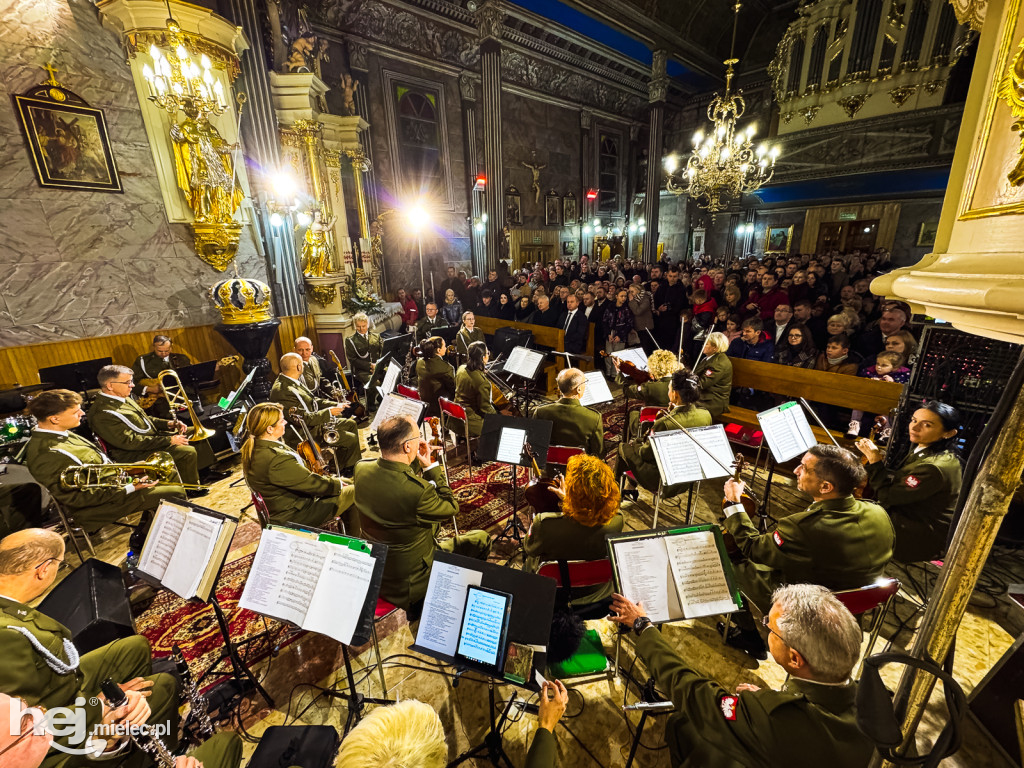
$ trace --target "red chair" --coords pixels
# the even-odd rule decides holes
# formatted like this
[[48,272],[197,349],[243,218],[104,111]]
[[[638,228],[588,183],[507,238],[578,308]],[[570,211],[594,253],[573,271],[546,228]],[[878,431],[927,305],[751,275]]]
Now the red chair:
[[267,527],[270,523],[270,515],[269,510],[261,494],[252,490],[251,495],[251,500],[257,515],[261,528]]
[[837,599],[844,604],[853,615],[858,616],[871,611],[875,611],[868,628],[869,638],[867,647],[863,655],[865,658],[871,654],[881,628],[884,617],[893,599],[900,589],[901,585],[900,580],[893,578],[880,578],[875,583],[859,588],[834,592]]
[[407,386],[399,383],[396,390],[399,395],[406,397],[410,399],[420,401],[419,392],[417,388]]
[[583,448],[553,445],[548,448],[546,459],[547,465],[555,465],[563,468],[566,467],[570,458],[584,453]]
[[382,688],[382,698],[386,698],[388,694],[382,663],[377,632],[377,623],[394,613],[399,608],[382,598],[378,597],[375,609],[375,613],[371,628],[373,649],[376,659],[376,664]]
[[669,410],[667,408],[656,406],[643,406],[640,411],[638,423],[638,437],[643,434],[644,425],[652,425],[659,418]]
[[447,444],[448,426],[449,420],[453,419],[462,421],[464,428],[464,432],[466,443],[467,462],[469,466],[469,472],[472,473],[472,450],[470,444],[470,438],[468,420],[466,412],[464,407],[443,397],[438,398],[442,430],[442,439],[445,446]]

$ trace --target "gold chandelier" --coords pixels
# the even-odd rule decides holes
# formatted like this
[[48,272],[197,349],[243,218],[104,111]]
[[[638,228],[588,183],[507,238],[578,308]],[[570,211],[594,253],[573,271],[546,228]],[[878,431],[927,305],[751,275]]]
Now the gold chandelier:
[[714,216],[742,194],[755,191],[772,179],[776,160],[780,153],[779,146],[769,147],[766,141],[754,149],[755,123],[750,123],[743,131],[737,131],[737,121],[744,114],[746,106],[741,91],[731,93],[731,84],[738,59],[734,58],[737,22],[741,4],[734,4],[734,21],[730,59],[726,59],[726,83],[724,95],[716,94],[707,111],[708,118],[714,125],[707,135],[700,129],[693,136],[693,150],[682,169],[676,154],[670,154],[663,161],[668,177],[666,187],[672,193],[678,195],[685,193]]

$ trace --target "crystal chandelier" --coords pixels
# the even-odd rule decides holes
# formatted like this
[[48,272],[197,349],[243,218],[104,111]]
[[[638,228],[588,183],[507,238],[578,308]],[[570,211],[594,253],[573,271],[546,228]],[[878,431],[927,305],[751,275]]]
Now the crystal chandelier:
[[737,131],[737,121],[746,112],[742,91],[731,93],[731,84],[738,59],[734,58],[737,19],[741,4],[736,2],[730,58],[724,62],[726,69],[725,95],[716,95],[706,111],[713,127],[707,135],[700,129],[693,136],[693,150],[682,169],[675,154],[668,155],[664,160],[668,191],[677,195],[685,193],[714,216],[742,194],[755,191],[772,179],[776,160],[780,153],[779,147],[762,143],[755,150],[753,142],[757,126],[752,122],[743,130]]
[[153,43],[148,51],[154,65],[144,64],[143,75],[150,89],[149,99],[173,116],[179,112],[195,110],[200,116],[221,115],[227,108],[221,83],[213,77],[211,60],[205,53],[200,56],[198,66],[187,50],[181,28],[172,17],[167,22],[167,38],[170,46],[168,51],[163,51]]

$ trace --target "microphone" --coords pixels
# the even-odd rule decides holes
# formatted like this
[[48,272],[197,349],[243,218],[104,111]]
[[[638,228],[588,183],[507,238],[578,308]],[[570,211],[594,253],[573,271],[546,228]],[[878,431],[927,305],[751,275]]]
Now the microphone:
[[[159,768],[173,768],[175,760],[167,746],[153,733],[148,725],[144,724],[140,726],[127,726],[126,730],[132,742],[143,751],[151,756]],[[128,699],[124,691],[110,677],[101,682],[101,690],[113,710],[124,706],[128,703]]]
[[622,706],[623,712],[638,711],[645,711],[654,713],[674,711],[675,707],[671,701],[662,701],[646,702],[642,701],[633,704]]

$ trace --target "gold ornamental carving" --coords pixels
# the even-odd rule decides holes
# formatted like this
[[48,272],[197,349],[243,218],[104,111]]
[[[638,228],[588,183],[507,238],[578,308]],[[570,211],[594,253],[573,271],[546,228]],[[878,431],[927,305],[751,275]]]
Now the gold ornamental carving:
[[308,283],[306,285],[307,292],[311,299],[322,307],[326,307],[333,303],[338,294],[338,287],[336,284],[316,285]]
[[821,108],[820,106],[816,105],[806,107],[798,113],[804,117],[805,124],[809,125],[815,118]]
[[899,108],[916,92],[917,87],[913,85],[894,88],[889,91],[891,101]]
[[1012,170],[1007,174],[1007,178],[1012,186],[1021,186],[1024,182],[1024,39],[1022,39],[1017,52],[999,83],[996,93],[1008,106],[1014,119],[1010,129],[1018,133],[1020,140],[1017,151],[1018,161]]
[[[177,34],[184,42],[186,49],[199,56],[205,54],[218,68],[226,72],[233,83],[241,72],[238,57],[234,52],[198,35],[178,30]],[[175,35],[166,29],[133,32],[125,36],[125,49],[129,58],[135,58],[139,52],[146,53],[153,44],[162,49],[168,49],[178,44],[177,40],[172,39]]]
[[988,0],[950,0],[952,6],[958,22],[969,27],[976,32],[980,33],[986,15]]
[[192,225],[196,253],[202,260],[218,271],[223,272],[234,259],[238,248],[242,226],[238,222],[232,222],[196,223]]
[[843,97],[837,100],[838,105],[843,108],[850,118],[854,118],[856,114],[861,108],[868,98],[867,94],[860,94]]

